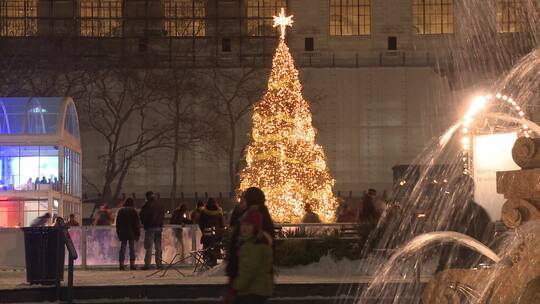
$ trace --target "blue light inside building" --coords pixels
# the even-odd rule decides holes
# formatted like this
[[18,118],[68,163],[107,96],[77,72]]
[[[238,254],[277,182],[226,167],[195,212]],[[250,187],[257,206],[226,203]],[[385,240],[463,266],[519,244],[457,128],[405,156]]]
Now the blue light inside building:
[[81,154],[79,124],[75,106],[71,98],[59,97],[17,97],[15,98],[0,98],[0,166],[1,170],[0,185],[0,226],[15,226],[28,225],[32,219],[47,212],[60,215],[76,212],[80,214],[81,180]]

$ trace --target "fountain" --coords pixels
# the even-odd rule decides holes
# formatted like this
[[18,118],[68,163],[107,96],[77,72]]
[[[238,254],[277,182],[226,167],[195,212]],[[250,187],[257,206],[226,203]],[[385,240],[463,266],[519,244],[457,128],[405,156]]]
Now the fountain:
[[[537,0],[511,1],[490,1],[467,0],[458,2],[460,9],[470,16],[461,25],[461,35],[449,49],[457,54],[451,70],[456,71],[454,81],[464,90],[477,91],[470,84],[490,81],[498,75],[504,75],[488,88],[494,93],[477,97],[463,117],[430,145],[412,162],[412,166],[396,183],[392,203],[400,208],[390,208],[384,213],[365,250],[369,255],[369,247],[398,249],[384,265],[366,265],[375,269],[373,281],[367,289],[352,290],[356,303],[477,303],[524,304],[540,303],[540,140],[529,138],[540,135],[540,126],[526,119],[527,111],[538,105],[540,73],[540,48],[534,49],[540,45],[540,12]],[[495,235],[494,231],[464,231],[470,226],[483,226],[482,216],[470,215],[468,201],[474,200],[475,192],[475,146],[476,135],[512,133],[517,139],[512,150],[512,159],[522,170],[513,170],[496,167],[492,170],[510,170],[496,173],[496,192],[493,184],[491,194],[502,194],[500,203],[494,210],[500,211],[500,219],[510,231],[494,240],[484,235]],[[459,232],[473,235],[480,243],[470,241],[473,250],[466,260],[470,265],[443,265],[425,287],[402,269],[412,267],[406,260],[437,259],[440,252],[437,244],[451,242],[453,249],[462,245],[453,245],[468,240]],[[519,3],[527,13],[520,17],[527,28],[523,33],[504,34],[511,39],[512,44],[491,34],[489,20],[495,20],[495,6],[504,2]],[[397,286],[391,283],[397,276],[407,283]],[[502,150],[496,141],[485,150]],[[517,52],[525,56],[518,62],[513,61]],[[498,255],[481,244],[492,244]],[[508,139],[508,152],[513,141]],[[431,274],[435,271],[427,270],[423,274]],[[495,173],[489,172],[489,176],[494,179]],[[492,258],[486,262],[485,255]],[[460,137],[459,147],[455,144]]]
[[452,269],[443,271],[437,274],[424,290],[423,303],[465,303],[481,303],[504,304],[517,304],[540,303],[540,204],[538,200],[540,196],[540,139],[534,139],[522,137],[516,141],[512,151],[513,160],[523,169],[515,171],[497,172],[497,191],[505,196],[506,201],[502,209],[502,221],[509,228],[514,230],[508,235],[501,261],[487,269]]
[[[463,118],[452,126],[416,159],[419,169],[409,169],[395,191],[395,199],[400,205],[400,213],[396,216],[391,209],[383,215],[372,240],[378,248],[399,248],[383,266],[375,266],[375,277],[367,289],[356,291],[356,302],[401,303],[482,303],[540,303],[536,298],[540,281],[540,203],[540,139],[530,138],[540,133],[540,126],[526,118],[524,102],[519,103],[509,96],[499,93],[476,97]],[[486,215],[471,207],[477,181],[475,161],[476,137],[494,133],[511,134],[517,139],[512,150],[512,159],[522,170],[497,173],[497,192],[494,177],[492,193],[502,193],[507,202],[494,209],[501,210],[501,219],[507,227],[514,230],[498,240],[501,244],[498,248],[499,255],[483,244],[491,244],[495,240],[485,236],[494,236],[494,231],[486,228]],[[438,271],[425,288],[421,287],[422,260],[439,260]],[[457,137],[461,145],[459,153],[452,145]],[[501,143],[495,141],[495,146],[486,149],[492,159],[489,149],[501,149]],[[414,261],[415,275],[410,274],[410,265],[408,259]],[[394,284],[396,278],[409,283],[398,286]],[[451,256],[457,256],[458,266],[452,264]],[[409,177],[415,177],[414,183],[408,182]],[[448,244],[446,249],[441,249],[441,243]],[[461,255],[465,246],[468,255]],[[510,145],[507,150],[510,155]]]
[[454,242],[469,248],[487,257],[495,262],[500,262],[500,257],[488,247],[475,239],[461,233],[450,231],[438,231],[423,234],[414,238],[399,250],[399,253],[392,256],[392,259],[397,259],[409,255],[422,249],[432,244],[437,244],[447,242]]

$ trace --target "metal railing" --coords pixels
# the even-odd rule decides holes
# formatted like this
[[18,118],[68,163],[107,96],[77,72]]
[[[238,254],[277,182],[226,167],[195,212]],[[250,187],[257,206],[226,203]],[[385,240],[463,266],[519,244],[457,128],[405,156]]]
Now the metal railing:
[[[78,227],[70,227],[69,232],[74,246],[80,257],[75,261],[75,266],[84,268],[107,267],[118,265],[120,243],[117,237],[115,226],[82,226]],[[176,225],[167,225],[163,228],[162,237],[162,244],[163,260],[167,262],[172,260],[175,255],[179,254],[188,257],[192,251],[202,250],[200,240],[202,235],[197,225],[180,226]],[[354,223],[339,223],[337,224],[276,224],[276,238],[281,239],[315,239],[330,235],[351,239],[357,237],[344,233],[353,229],[357,232],[358,226]],[[3,246],[0,247],[0,268],[15,268],[24,267],[24,241],[21,230],[16,228],[0,228],[0,237],[3,241]],[[141,236],[136,245],[136,264],[143,264],[144,254],[144,231],[141,229]],[[186,259],[187,266],[194,263],[191,259]]]
[[[118,265],[118,255],[120,244],[116,234],[116,226],[84,226],[70,228],[70,234],[76,247],[80,253],[80,259],[76,265],[84,268],[93,267]],[[170,261],[178,253],[187,257],[191,251],[200,250],[202,247],[199,241],[201,236],[198,226],[194,225],[186,226],[171,225],[163,228],[162,237],[162,249],[164,261]],[[138,242],[136,242],[136,264],[142,264],[144,256],[144,230],[141,230],[141,236]]]

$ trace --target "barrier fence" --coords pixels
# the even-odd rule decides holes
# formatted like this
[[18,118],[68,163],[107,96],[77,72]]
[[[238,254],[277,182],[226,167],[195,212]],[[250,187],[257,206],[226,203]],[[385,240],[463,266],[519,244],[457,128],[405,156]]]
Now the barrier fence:
[[[115,226],[82,226],[69,228],[69,233],[79,256],[75,262],[76,266],[84,268],[116,266],[118,262],[120,243],[117,237]],[[353,223],[342,223],[338,224],[276,224],[276,238],[281,239],[293,238],[298,239],[315,239],[330,235],[334,235],[342,238],[353,239],[359,237],[353,232],[358,231],[358,226]],[[176,225],[165,225],[162,234],[163,261],[171,261],[177,253],[186,257],[193,251],[201,250],[202,246],[200,242],[201,232],[197,225],[180,226]],[[0,249],[0,268],[25,268],[25,249],[23,231],[17,228],[0,228],[0,238],[2,242]],[[143,264],[144,254],[144,232],[142,229],[140,239],[136,244],[136,264]],[[194,262],[190,259],[186,259],[187,265]],[[129,260],[126,252],[126,261]]]

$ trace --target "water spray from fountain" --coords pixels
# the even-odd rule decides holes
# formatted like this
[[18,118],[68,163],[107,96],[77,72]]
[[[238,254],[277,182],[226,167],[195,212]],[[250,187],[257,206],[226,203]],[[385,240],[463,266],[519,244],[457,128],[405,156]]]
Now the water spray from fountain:
[[[406,279],[413,277],[410,270],[418,263],[407,263],[405,258],[417,255],[413,260],[434,258],[458,254],[468,247],[468,265],[458,265],[464,268],[473,268],[481,262],[488,264],[499,263],[501,258],[484,244],[494,241],[488,237],[494,233],[485,229],[481,232],[478,226],[487,226],[490,218],[472,202],[474,190],[474,171],[472,159],[472,145],[476,136],[493,133],[515,133],[519,136],[528,137],[536,137],[540,132],[540,126],[525,118],[526,114],[522,105],[511,97],[500,93],[494,93],[475,97],[462,118],[452,126],[415,160],[415,165],[408,169],[395,192],[394,199],[398,206],[399,210],[387,209],[371,238],[371,242],[378,240],[377,248],[399,248],[385,264],[377,269],[375,278],[368,289],[356,293],[359,304],[378,298],[383,299],[393,298],[395,303],[404,297],[421,298],[421,291],[413,285],[396,288],[393,283],[396,278]],[[456,292],[465,293],[472,299],[480,300],[486,297],[486,288],[478,290],[465,286],[453,286]],[[439,244],[452,242],[450,253]],[[457,140],[462,148],[457,151],[451,147]],[[439,260],[438,271],[453,265],[441,265]],[[489,218],[487,222],[478,223],[479,218]],[[365,249],[374,244],[369,242]],[[464,234],[473,235],[477,240]],[[474,226],[473,232],[467,229]],[[490,261],[486,262],[484,257],[488,257]],[[488,282],[482,286],[493,285]],[[476,255],[470,254],[477,251]]]

